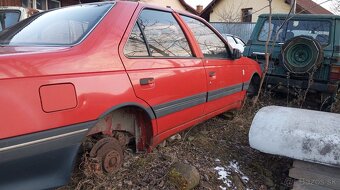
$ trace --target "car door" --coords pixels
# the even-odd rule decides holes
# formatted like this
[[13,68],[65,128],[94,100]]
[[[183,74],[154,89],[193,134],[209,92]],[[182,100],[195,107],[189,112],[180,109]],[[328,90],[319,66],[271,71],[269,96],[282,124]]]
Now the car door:
[[203,21],[187,16],[182,15],[181,17],[191,30],[197,41],[204,56],[203,60],[206,71],[208,93],[207,94],[207,101],[205,109],[205,114],[206,114],[228,108],[232,108],[240,104],[243,98],[242,91],[243,84],[242,80],[244,72],[242,62],[231,59],[231,52],[228,46],[216,32],[208,25]]
[[122,41],[120,49],[121,57],[134,89],[136,96],[143,100],[151,106],[157,118],[158,130],[158,134],[179,126],[202,116],[206,99],[206,93],[207,89],[206,84],[205,72],[202,61],[196,57],[189,44],[188,39],[170,9],[161,10],[147,9],[137,11]]

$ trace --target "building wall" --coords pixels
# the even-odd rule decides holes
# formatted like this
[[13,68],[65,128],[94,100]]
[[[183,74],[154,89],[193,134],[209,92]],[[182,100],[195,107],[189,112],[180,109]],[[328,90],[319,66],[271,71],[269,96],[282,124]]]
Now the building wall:
[[[252,22],[256,22],[260,14],[269,13],[269,7],[266,8],[262,10],[261,9],[267,5],[268,5],[268,0],[221,0],[214,6],[213,10],[214,11],[210,13],[210,22],[241,22],[242,12],[241,10],[245,8],[252,8]],[[290,5],[286,3],[285,4],[285,0],[273,0],[272,5],[273,13],[288,13],[290,9]]]
[[178,1],[180,0],[140,0],[140,2],[144,2],[145,3],[154,5],[162,7],[171,6],[172,9],[182,11],[186,11],[185,7]]
[[22,4],[21,5],[21,0],[0,0],[0,6],[21,6]]

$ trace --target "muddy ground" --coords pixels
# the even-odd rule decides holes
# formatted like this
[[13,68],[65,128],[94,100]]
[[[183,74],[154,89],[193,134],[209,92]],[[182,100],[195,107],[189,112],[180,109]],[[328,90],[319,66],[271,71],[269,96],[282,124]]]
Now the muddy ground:
[[271,95],[262,97],[256,106],[249,105],[245,105],[242,110],[236,112],[232,119],[229,114],[216,117],[183,132],[168,141],[165,145],[159,146],[151,153],[145,154],[135,154],[128,150],[125,151],[125,162],[122,168],[116,173],[108,176],[95,174],[90,172],[84,171],[84,158],[72,177],[69,185],[59,189],[167,189],[177,189],[170,181],[168,173],[172,164],[176,162],[188,163],[198,169],[201,178],[200,183],[195,189],[259,189],[263,190],[268,189],[282,190],[289,189],[292,185],[292,179],[288,177],[288,171],[292,164],[292,160],[287,158],[265,154],[250,148],[248,140],[248,133],[251,122],[257,110],[266,105],[283,105],[296,106],[293,99],[287,103],[285,99],[280,98],[273,99]]

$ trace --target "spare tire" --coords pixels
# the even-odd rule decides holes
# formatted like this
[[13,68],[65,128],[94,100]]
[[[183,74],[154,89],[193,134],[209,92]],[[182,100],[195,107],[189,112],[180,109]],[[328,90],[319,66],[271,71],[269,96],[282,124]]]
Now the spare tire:
[[283,57],[283,63],[287,70],[290,72],[298,74],[308,73],[312,72],[314,67],[319,67],[323,60],[323,49],[320,43],[316,40],[311,37],[305,36],[297,36],[289,40],[282,46],[281,53]]

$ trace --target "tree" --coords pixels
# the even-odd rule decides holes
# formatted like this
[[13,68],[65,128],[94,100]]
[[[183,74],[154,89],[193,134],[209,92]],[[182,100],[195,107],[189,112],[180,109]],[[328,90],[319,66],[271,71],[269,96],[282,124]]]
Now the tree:
[[[269,44],[271,36],[272,30],[272,26],[271,24],[268,25],[268,33],[266,42],[265,47],[265,66],[263,72],[263,73],[260,84],[258,93],[253,102],[253,105],[255,105],[258,101],[261,91],[262,88],[264,83],[265,77],[267,73],[269,66],[270,53],[269,52]],[[271,23],[272,19],[272,1],[274,0],[268,0],[269,14],[269,23],[270,23]]]

